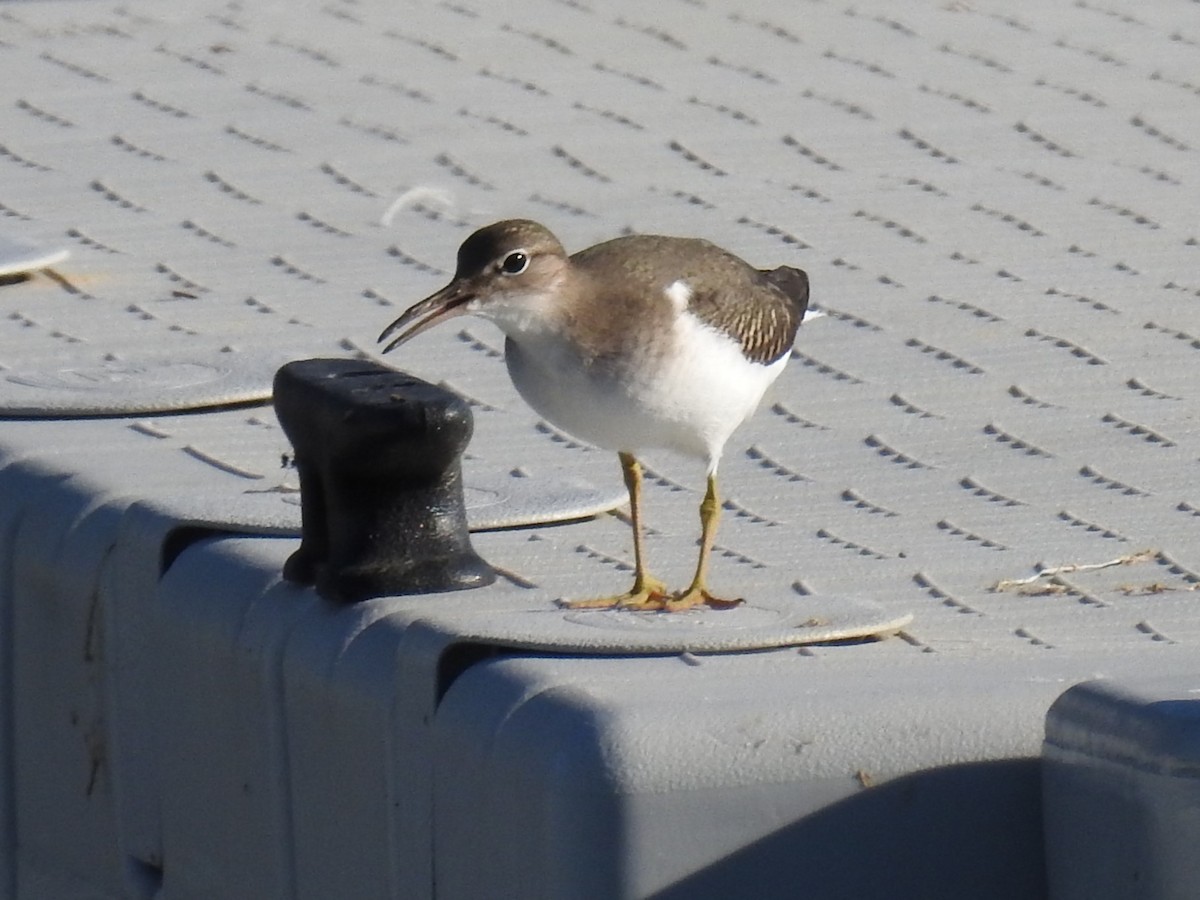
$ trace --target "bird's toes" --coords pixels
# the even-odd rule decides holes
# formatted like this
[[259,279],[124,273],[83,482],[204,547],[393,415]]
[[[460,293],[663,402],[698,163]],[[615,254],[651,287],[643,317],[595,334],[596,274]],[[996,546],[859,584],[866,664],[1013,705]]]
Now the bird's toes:
[[572,609],[608,609],[617,608],[631,610],[656,611],[664,609],[671,596],[665,585],[654,579],[647,579],[627,593],[614,596],[580,600],[558,600],[558,605],[563,608]]
[[737,599],[729,600],[715,596],[705,589],[697,587],[692,587],[666,600],[662,608],[669,612],[678,612],[705,606],[712,609],[731,609],[744,603],[743,599]]
[[656,611],[664,609],[666,603],[670,600],[670,595],[665,585],[654,580],[648,580],[644,585],[637,587],[621,599],[618,605],[623,609]]
[[559,607],[565,609],[605,609],[614,608],[622,604],[623,596],[614,596],[610,597],[593,598],[577,600],[571,600],[560,598],[556,602]]

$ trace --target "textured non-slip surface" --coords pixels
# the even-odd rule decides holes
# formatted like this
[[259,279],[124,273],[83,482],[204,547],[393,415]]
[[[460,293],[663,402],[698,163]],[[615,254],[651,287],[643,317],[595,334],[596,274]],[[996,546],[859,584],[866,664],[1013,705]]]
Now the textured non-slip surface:
[[[1046,707],[1072,683],[1098,676],[1194,672],[1200,622],[1200,9],[1193,0],[971,2],[476,0],[199,0],[0,1],[0,239],[17,243],[15,269],[0,261],[0,636],[0,884],[31,896],[345,896],[483,896],[499,883],[529,885],[527,896],[730,896],[754,883],[757,896],[794,896],[798,886],[861,897],[1039,897],[1046,891],[1037,759]],[[289,448],[267,403],[273,370],[284,359],[377,353],[376,334],[402,310],[449,279],[459,242],[477,226],[515,215],[544,221],[571,251],[630,230],[707,237],[759,266],[802,266],[824,316],[802,327],[791,362],[757,416],[726,446],[712,588],[748,606],[686,617],[564,613],[554,602],[627,589],[632,558],[623,494],[616,460],[537,420],[509,385],[497,330],[467,318],[421,336],[384,361],[464,394],[476,415],[464,476],[474,525],[476,548],[503,576],[485,590],[334,608],[278,580],[298,519]],[[775,608],[841,624],[863,612],[895,638],[733,654],[614,652],[655,634],[744,623]],[[646,456],[649,565],[670,585],[686,585],[696,560],[700,466],[662,453]],[[584,630],[594,654],[502,652],[494,644],[578,646]],[[549,642],[530,639],[532,621],[558,628]]]
[[[1136,653],[1160,640],[1193,640],[1191,588],[1200,583],[1197,396],[1200,331],[1196,195],[1200,173],[1197,48],[1190,6],[922,4],[899,10],[887,5],[816,3],[794,9],[742,4],[595,5],[542,1],[511,11],[484,4],[115,5],[87,2],[5,4],[0,64],[10,101],[0,106],[3,228],[11,236],[71,248],[71,259],[25,282],[0,286],[0,402],[14,413],[110,412],[171,404],[162,379],[191,382],[193,406],[266,395],[270,358],[374,350],[373,336],[397,311],[445,281],[458,243],[473,226],[507,215],[541,218],[573,249],[628,229],[708,236],[757,263],[805,266],[827,317],[804,326],[794,360],[759,417],[731,441],[721,472],[728,497],[714,579],[735,586],[766,566],[807,589],[881,598],[918,611],[913,643],[933,647],[944,632],[1001,646],[1117,645]],[[614,485],[615,463],[537,422],[509,387],[491,327],[467,321],[409,344],[394,362],[464,392],[478,412],[474,453],[503,470],[551,469]],[[695,529],[695,467],[652,458],[651,557],[686,577]],[[628,565],[628,537],[610,522],[586,525],[560,543],[583,590],[603,589],[608,567]],[[189,421],[216,460],[255,455],[273,469],[279,444],[266,410],[241,430],[227,416]],[[1054,577],[1039,596],[988,590],[999,579],[1027,575],[1035,564],[1097,563],[1146,549],[1157,551],[1141,565]],[[546,566],[516,534],[503,551],[523,578],[538,582]],[[136,465],[153,467],[171,442],[146,439]],[[229,379],[194,377],[232,359]],[[63,425],[62,441],[78,440],[92,424]]]

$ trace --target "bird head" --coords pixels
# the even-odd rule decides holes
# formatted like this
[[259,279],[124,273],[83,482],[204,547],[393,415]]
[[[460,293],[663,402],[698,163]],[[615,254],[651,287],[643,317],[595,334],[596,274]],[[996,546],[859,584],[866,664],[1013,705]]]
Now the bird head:
[[406,310],[380,334],[379,342],[391,339],[381,352],[386,353],[441,322],[465,314],[476,314],[493,320],[505,330],[523,330],[531,321],[545,317],[561,285],[569,264],[565,251],[555,236],[543,226],[530,220],[506,220],[481,228],[468,237],[459,248],[455,276],[445,287]]

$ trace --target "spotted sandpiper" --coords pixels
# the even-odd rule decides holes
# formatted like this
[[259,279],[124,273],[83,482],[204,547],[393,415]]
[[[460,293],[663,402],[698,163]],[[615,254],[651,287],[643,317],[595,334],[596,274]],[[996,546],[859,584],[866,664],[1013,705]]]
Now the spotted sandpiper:
[[[767,388],[782,372],[808,305],[809,288],[806,272],[789,266],[762,271],[705,240],[630,234],[569,255],[546,227],[530,220],[507,220],[476,230],[459,248],[455,274],[449,285],[409,308],[379,335],[387,352],[437,324],[470,313],[491,320],[506,334],[506,365],[516,389],[538,414],[573,436],[618,453],[630,499],[635,561],[634,587],[622,595],[562,603],[573,608],[621,608],[678,611],[703,605],[721,607],[739,604],[715,597],[707,587],[708,564],[720,511],[716,475],[723,448],[733,431],[752,415]],[[643,550],[641,497],[642,471],[635,454],[649,448],[667,448],[707,462],[707,489],[699,510],[702,528],[698,563],[690,586],[675,594],[648,573]]]

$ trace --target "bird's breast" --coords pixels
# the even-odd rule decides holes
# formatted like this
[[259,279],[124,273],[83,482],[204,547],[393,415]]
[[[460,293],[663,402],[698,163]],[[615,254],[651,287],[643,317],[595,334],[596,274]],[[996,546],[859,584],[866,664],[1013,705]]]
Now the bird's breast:
[[583,353],[579,343],[552,335],[509,337],[506,343],[506,363],[515,387],[530,406],[553,425],[585,441],[607,449],[633,452],[660,446],[706,460],[713,466],[730,434],[753,413],[766,389],[782,370],[786,357],[768,365],[748,361],[735,341],[684,311],[667,328],[644,334],[633,333],[618,353]]

